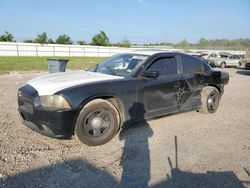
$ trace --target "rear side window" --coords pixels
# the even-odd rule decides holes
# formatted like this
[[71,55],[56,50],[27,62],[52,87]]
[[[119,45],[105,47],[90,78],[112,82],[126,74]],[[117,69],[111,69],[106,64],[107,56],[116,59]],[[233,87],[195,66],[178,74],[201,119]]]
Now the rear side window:
[[175,57],[167,57],[165,58],[161,58],[156,60],[148,69],[149,70],[155,71],[159,71],[160,75],[177,74],[177,62]]
[[181,56],[183,71],[184,75],[185,74],[191,73],[204,72],[204,70],[203,63],[197,59],[192,57],[186,56]]

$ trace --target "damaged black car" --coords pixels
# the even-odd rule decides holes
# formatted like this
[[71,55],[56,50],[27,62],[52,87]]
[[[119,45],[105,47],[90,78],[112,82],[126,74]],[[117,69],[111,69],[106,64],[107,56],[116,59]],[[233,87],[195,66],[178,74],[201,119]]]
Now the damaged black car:
[[49,74],[37,77],[29,81],[18,90],[18,108],[24,124],[35,131],[48,136],[56,138],[70,138],[74,135],[83,143],[91,146],[104,144],[109,141],[127,124],[160,116],[190,110],[196,110],[202,113],[215,113],[218,108],[220,100],[224,91],[224,85],[228,84],[229,76],[227,72],[216,70],[212,68],[205,62],[201,59],[187,54],[176,52],[152,51],[136,51],[134,52],[115,55],[98,64],[87,71],[71,71],[60,73]]

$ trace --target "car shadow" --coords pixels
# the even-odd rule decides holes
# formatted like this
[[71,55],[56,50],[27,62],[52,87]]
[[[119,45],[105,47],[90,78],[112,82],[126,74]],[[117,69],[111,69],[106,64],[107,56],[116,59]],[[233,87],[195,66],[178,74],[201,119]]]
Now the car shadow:
[[115,180],[113,176],[104,170],[99,169],[92,164],[86,161],[79,159],[73,160],[66,160],[61,163],[54,164],[37,169],[25,172],[20,173],[3,179],[0,178],[0,188],[11,187],[9,188],[18,187],[77,187],[112,187],[120,182],[118,182]]
[[[149,138],[153,136],[153,131],[145,119],[136,124],[131,120],[129,120],[125,123],[133,127],[123,129],[120,133],[119,137],[124,143],[124,145],[121,158],[118,160],[120,164],[122,174],[120,179],[107,171],[105,168],[101,169],[87,161],[81,159],[69,160],[65,160],[64,162],[51,165],[6,177],[7,178],[0,178],[0,187],[4,188],[5,187],[101,187],[105,188],[114,187],[148,187],[152,172],[151,171],[151,164],[149,142]],[[209,171],[205,173],[196,173],[181,170],[178,164],[178,150],[177,137],[176,135],[174,140],[175,152],[175,165],[174,167],[171,158],[166,156],[166,163],[161,165],[169,165],[171,169],[171,173],[166,175],[166,179],[153,185],[150,185],[150,187],[240,187],[244,187],[244,183],[250,185],[250,182],[239,180],[233,171]],[[145,110],[143,104],[135,103],[129,110],[130,114],[139,113],[143,117]],[[249,173],[249,171],[245,168],[245,172]],[[162,151],[156,151],[160,153]]]
[[250,76],[250,70],[239,70],[235,72],[238,74],[243,75]]
[[245,188],[244,184],[246,184],[250,185],[250,181],[243,181],[239,179],[238,178],[234,173],[233,171],[222,171],[218,172],[214,171],[208,171],[205,173],[195,173],[187,171],[183,171],[179,168],[178,163],[178,153],[177,136],[175,136],[175,168],[173,165],[172,161],[169,156],[168,158],[167,156],[167,162],[171,169],[171,173],[166,175],[166,180],[159,183],[151,187],[185,187],[189,188],[200,187],[230,187]]

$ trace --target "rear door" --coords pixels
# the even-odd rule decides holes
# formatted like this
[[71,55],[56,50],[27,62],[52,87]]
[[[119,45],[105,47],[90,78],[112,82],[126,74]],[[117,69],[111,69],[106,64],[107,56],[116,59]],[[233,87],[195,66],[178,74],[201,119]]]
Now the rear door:
[[227,65],[230,66],[237,66],[239,61],[239,60],[236,55],[230,55],[227,60]]
[[234,64],[234,60],[233,56],[228,56],[226,60],[226,65],[228,66],[232,66]]
[[156,78],[143,78],[140,82],[138,92],[139,90],[138,97],[138,101],[144,104],[145,108],[145,117],[152,117],[178,111],[178,107],[177,94],[181,85],[181,76],[178,69],[177,57],[173,55],[168,56],[160,57],[156,59],[150,64],[146,70],[155,71],[159,71],[159,76]]
[[182,54],[181,56],[180,54],[181,60],[182,68],[181,68],[183,84],[182,84],[180,92],[180,110],[192,109],[201,105],[201,97],[200,95],[201,91],[205,86],[207,82],[208,76],[206,72],[206,65],[202,61],[197,58]]

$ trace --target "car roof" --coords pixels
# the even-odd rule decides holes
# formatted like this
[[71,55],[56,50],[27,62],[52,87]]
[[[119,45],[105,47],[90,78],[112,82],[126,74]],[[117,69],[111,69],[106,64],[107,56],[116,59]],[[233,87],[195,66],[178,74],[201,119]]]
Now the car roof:
[[163,49],[150,49],[146,50],[145,49],[141,50],[136,50],[129,52],[133,54],[147,55],[151,56],[155,54],[162,53],[180,53],[180,51],[167,50]]

